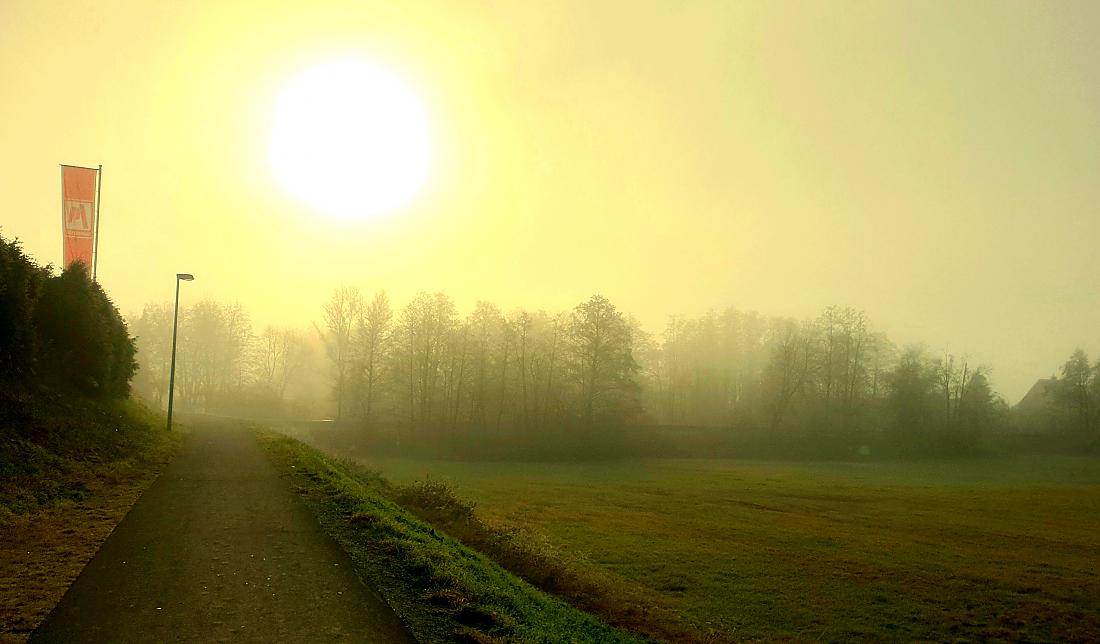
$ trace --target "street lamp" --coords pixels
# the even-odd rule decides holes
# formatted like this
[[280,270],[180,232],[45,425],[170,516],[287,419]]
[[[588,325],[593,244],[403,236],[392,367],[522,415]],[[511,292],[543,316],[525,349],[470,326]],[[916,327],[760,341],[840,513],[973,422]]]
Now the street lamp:
[[178,309],[180,281],[193,281],[195,277],[191,274],[181,273],[176,275],[176,286],[174,316],[173,327],[172,350],[167,418],[167,430],[171,432],[172,422],[174,383],[174,375],[176,356],[176,345],[178,318]]

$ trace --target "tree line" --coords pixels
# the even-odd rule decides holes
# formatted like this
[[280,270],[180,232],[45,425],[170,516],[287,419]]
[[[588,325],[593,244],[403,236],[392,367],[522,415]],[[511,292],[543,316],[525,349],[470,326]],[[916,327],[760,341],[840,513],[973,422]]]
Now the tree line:
[[[395,308],[383,289],[368,298],[354,288],[335,289],[311,330],[269,326],[256,334],[243,307],[204,301],[181,310],[181,346],[177,368],[177,395],[182,405],[212,411],[243,407],[241,400],[269,412],[285,408],[287,390],[322,369],[328,378],[332,413],[337,419],[377,427],[474,429],[502,436],[533,436],[566,427],[583,436],[626,425],[722,427],[772,436],[829,435],[897,435],[938,440],[945,436],[970,436],[1006,428],[1014,422],[1003,399],[994,392],[989,367],[951,353],[934,354],[921,346],[900,347],[872,326],[863,311],[832,305],[813,318],[798,320],[727,307],[696,317],[673,316],[661,333],[653,336],[606,298],[597,294],[565,312],[519,309],[506,312],[491,302],[480,301],[464,316],[446,293],[421,293]],[[171,305],[150,305],[131,320],[143,365],[134,386],[158,402],[167,390]],[[1063,410],[1075,405],[1079,424],[1100,425],[1100,368],[1078,352],[1063,369],[1058,399]]]
[[604,296],[594,296],[566,313],[518,310],[506,314],[491,302],[479,301],[469,315],[460,317],[453,301],[444,293],[421,293],[395,312],[384,290],[366,301],[356,289],[338,289],[323,307],[323,321],[317,327],[332,369],[333,394],[337,418],[358,418],[370,423],[399,421],[414,426],[471,426],[480,428],[529,430],[565,425],[582,429],[620,424],[638,419],[642,412],[636,345],[642,335],[638,324],[617,310]]
[[322,323],[317,325],[330,365],[337,416],[373,422],[403,420],[409,423],[530,429],[563,424],[584,428],[636,424],[765,428],[773,432],[849,430],[926,432],[956,428],[989,429],[1004,419],[1006,404],[992,391],[988,368],[951,354],[933,356],[919,346],[900,349],[883,334],[872,330],[863,311],[832,306],[813,319],[799,321],[730,308],[694,318],[674,316],[658,338],[651,335],[599,294],[564,313],[518,309],[506,314],[490,302],[478,302],[469,316],[459,317],[452,299],[442,293],[422,293],[396,312],[383,290],[368,301],[353,289],[338,289],[323,307]]
[[[491,303],[479,302],[470,315],[460,319],[454,302],[447,295],[422,293],[396,311],[383,290],[367,301],[354,289],[338,289],[322,309],[322,320],[309,331],[268,325],[258,335],[242,306],[206,300],[181,308],[176,373],[176,403],[183,409],[212,412],[288,414],[287,388],[310,378],[315,366],[314,343],[327,359],[334,418],[374,425],[395,423],[414,427],[467,426],[489,429],[543,428],[564,425],[582,428],[616,425],[642,418],[641,395],[633,339],[641,334],[637,323],[621,314],[606,298],[595,296],[567,314],[519,311],[507,314]],[[133,383],[136,391],[156,404],[163,406],[168,388],[171,348],[172,304],[149,304],[130,320],[142,366]]]
[[[288,390],[307,376],[312,364],[313,349],[308,333],[293,328],[269,325],[256,333],[249,315],[239,303],[225,304],[210,300],[203,300],[193,305],[180,307],[176,375],[176,400],[181,409],[208,412],[277,415],[289,412]],[[130,328],[135,335],[141,367],[133,383],[135,391],[158,406],[166,404],[171,356],[173,305],[150,303],[138,314],[130,316]]]
[[873,329],[863,311],[831,305],[815,318],[799,321],[731,308],[692,319],[673,317],[659,341],[651,350],[647,372],[651,378],[649,411],[657,422],[672,424],[749,426],[780,432],[802,429],[817,431],[927,432],[955,428],[989,429],[1002,420],[1007,406],[991,389],[988,368],[947,352],[936,357],[919,345],[900,348],[884,334]]

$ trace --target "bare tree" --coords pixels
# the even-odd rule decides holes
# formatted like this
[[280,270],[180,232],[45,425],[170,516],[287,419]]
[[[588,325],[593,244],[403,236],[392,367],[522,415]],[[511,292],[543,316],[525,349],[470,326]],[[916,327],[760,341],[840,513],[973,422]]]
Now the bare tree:
[[135,337],[139,368],[133,381],[133,389],[158,406],[162,404],[168,385],[171,353],[172,307],[170,303],[163,304],[146,304],[140,316],[131,317],[128,323],[130,331]]
[[967,357],[956,358],[953,354],[945,352],[942,358],[938,360],[933,364],[938,392],[942,403],[943,425],[948,426],[958,424],[960,410],[963,400],[967,399],[972,384],[975,378],[980,377],[985,383],[986,375],[986,369],[982,367],[972,367]]
[[637,410],[638,404],[637,364],[633,356],[633,340],[631,328],[621,313],[604,296],[594,295],[590,299],[574,308],[568,326],[568,342],[572,374],[579,388],[579,412],[585,426],[590,428],[596,418],[619,423]]
[[478,301],[468,319],[472,381],[469,393],[469,419],[472,423],[483,426],[487,423],[493,394],[491,386],[495,371],[494,364],[499,359],[495,352],[499,345],[504,323],[503,317],[497,305],[484,301]]
[[362,401],[364,418],[369,422],[373,418],[375,398],[382,378],[383,367],[391,350],[393,323],[393,314],[385,291],[379,291],[368,306],[361,309],[356,326],[356,338],[359,354],[359,371],[362,382]]
[[257,377],[261,386],[281,401],[285,399],[287,387],[299,374],[308,356],[309,348],[301,334],[296,329],[267,325],[257,341],[256,360]]
[[333,395],[337,406],[335,418],[339,419],[343,417],[348,396],[352,370],[354,325],[360,315],[362,300],[358,290],[346,287],[335,290],[331,298],[323,307],[324,330],[314,325],[325,346],[326,352],[332,364],[332,375],[334,387]]
[[399,323],[404,374],[407,379],[408,390],[409,419],[413,422],[430,422],[437,410],[435,406],[438,398],[443,362],[447,341],[455,324],[455,306],[445,293],[420,293],[401,311]]
[[252,377],[251,365],[254,361],[252,355],[254,339],[249,318],[239,304],[226,305],[210,300],[203,300],[181,311],[179,332],[181,343],[189,349],[177,354],[177,391],[181,402],[209,411],[221,404],[231,402],[232,397],[251,383]]
[[773,347],[772,358],[768,368],[768,379],[773,391],[771,407],[771,427],[773,431],[778,430],[795,396],[801,393],[814,373],[815,364],[819,359],[819,341],[815,335],[815,326],[811,324],[800,324],[791,319],[780,323]]
[[869,335],[865,313],[848,308],[841,311],[840,326],[843,346],[841,416],[843,427],[848,429],[851,425],[867,386],[867,371],[865,362]]

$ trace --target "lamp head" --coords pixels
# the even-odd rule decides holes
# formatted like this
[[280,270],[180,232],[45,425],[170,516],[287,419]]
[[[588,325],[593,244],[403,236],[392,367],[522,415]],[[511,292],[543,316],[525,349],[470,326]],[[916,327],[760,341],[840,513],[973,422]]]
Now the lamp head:
[[192,281],[194,280],[194,275],[185,273],[180,273],[176,275],[177,280]]

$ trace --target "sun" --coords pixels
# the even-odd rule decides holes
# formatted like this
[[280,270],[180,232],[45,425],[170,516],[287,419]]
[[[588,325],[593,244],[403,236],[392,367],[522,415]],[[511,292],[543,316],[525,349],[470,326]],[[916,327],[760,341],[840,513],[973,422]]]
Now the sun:
[[370,218],[392,213],[407,205],[426,185],[431,165],[431,142],[426,112],[419,98],[402,79],[388,70],[364,59],[342,59],[315,65],[303,71],[286,86],[277,100],[269,138],[269,160],[275,176],[284,189],[318,212],[342,218]]

